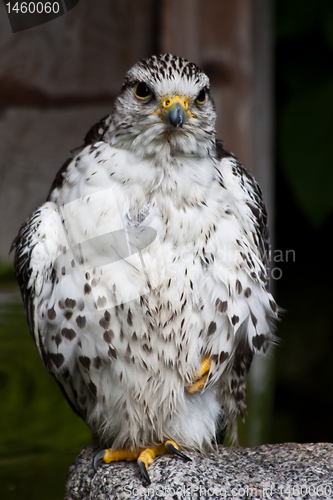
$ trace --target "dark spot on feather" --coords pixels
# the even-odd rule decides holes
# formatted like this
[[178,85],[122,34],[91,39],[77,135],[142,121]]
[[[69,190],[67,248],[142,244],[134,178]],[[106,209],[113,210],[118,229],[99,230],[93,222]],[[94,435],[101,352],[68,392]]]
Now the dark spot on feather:
[[241,294],[242,290],[242,285],[240,281],[238,280],[236,280],[236,292],[237,290],[238,294]]
[[67,311],[64,313],[64,317],[68,320],[70,320],[73,314],[73,311]]
[[59,332],[54,338],[55,344],[56,342],[57,347],[61,344],[62,340],[61,335],[60,337]]
[[221,364],[227,360],[229,356],[229,353],[224,351],[221,351],[219,358],[219,363]]
[[134,325],[133,324],[132,317],[132,313],[129,307],[127,317],[127,324],[130,326]]
[[106,343],[110,344],[113,338],[114,338],[114,334],[113,330],[109,329],[111,330],[106,330],[103,335],[103,338]]
[[239,321],[239,317],[236,315],[234,315],[231,319],[233,325],[235,326]]
[[213,334],[214,333],[215,333],[217,327],[216,322],[212,321],[209,326],[208,329],[207,336],[208,334],[208,336]]
[[259,209],[248,202],[246,202],[246,205],[249,207],[253,214],[256,219],[259,219],[260,214]]
[[61,335],[71,341],[72,340],[76,337],[76,333],[73,329],[63,328],[61,331]]
[[223,313],[227,311],[228,307],[228,302],[226,301],[222,301],[218,298],[217,297],[215,304],[215,306],[220,313]]
[[251,292],[252,293],[250,288],[248,287],[247,287],[244,292],[244,296],[247,298],[248,298],[251,296]]
[[86,325],[86,317],[84,316],[77,316],[76,318],[76,322],[79,328],[84,328]]
[[274,313],[277,311],[277,305],[273,300],[269,300],[269,303],[271,308]]
[[97,300],[97,304],[98,308],[102,308],[105,307],[107,300],[105,296],[101,297],[99,296]]
[[88,387],[94,396],[96,397],[97,393],[97,388],[95,384],[91,381],[90,382],[88,385]]
[[144,360],[140,360],[142,361],[142,364],[146,371],[148,371],[148,367]]
[[60,367],[64,362],[64,358],[63,354],[59,353],[53,354],[55,353],[49,353],[48,355],[51,360],[56,367],[56,368],[60,368]]
[[56,317],[56,313],[54,307],[54,305],[52,308],[48,309],[47,315],[50,320],[54,320]]
[[100,357],[98,356],[94,358],[93,359],[92,363],[94,367],[94,368],[99,369],[102,365],[102,361]]
[[112,358],[117,359],[117,353],[115,348],[111,346],[110,346],[108,352],[108,356],[110,357],[114,357]]
[[75,307],[76,305],[76,300],[68,298],[67,297],[65,301],[65,305],[67,308],[71,308],[71,309]]
[[89,370],[91,362],[90,358],[86,356],[79,356],[79,361],[82,365],[85,368]]
[[84,286],[84,294],[89,294],[91,291],[91,287],[87,282]]
[[99,324],[102,328],[107,329],[109,327],[111,315],[109,312],[110,311],[105,311],[104,314],[103,318],[99,321]]
[[255,335],[252,339],[252,343],[255,348],[259,350],[261,349],[264,343],[267,339],[266,335],[265,334],[261,334],[259,335]]
[[243,401],[245,398],[245,396],[244,391],[243,391],[240,390],[235,392],[235,398],[237,402]]
[[254,326],[255,328],[257,324],[257,319],[255,315],[253,313],[251,309],[250,308],[250,313],[252,322]]

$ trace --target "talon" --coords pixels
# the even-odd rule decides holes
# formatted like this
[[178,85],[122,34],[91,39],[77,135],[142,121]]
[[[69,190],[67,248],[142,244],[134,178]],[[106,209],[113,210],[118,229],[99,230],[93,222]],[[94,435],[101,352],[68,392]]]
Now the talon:
[[151,484],[151,480],[150,480],[148,472],[148,468],[144,461],[142,460],[138,460],[137,462],[140,469],[141,473],[143,477],[149,486]]
[[141,448],[136,448],[132,450],[125,448],[121,448],[113,450],[109,449],[104,449],[97,453],[93,461],[93,465],[96,472],[97,470],[97,463],[99,459],[103,458],[105,463],[109,463],[113,461],[122,461],[120,460],[132,461],[136,460],[139,456],[143,449]]
[[178,445],[173,441],[169,440],[165,442],[165,446],[169,452],[173,453],[182,458],[186,461],[192,461],[192,459],[179,450]]
[[113,450],[111,449],[105,449],[98,452],[95,456],[93,462],[94,469],[97,473],[97,467],[99,459],[103,459],[105,463],[109,463],[113,461],[127,460],[128,461],[137,460],[137,462],[144,480],[149,484],[151,484],[148,472],[148,466],[153,463],[155,457],[168,451],[188,461],[192,459],[180,451],[178,446],[173,440],[167,440],[165,443],[147,448],[136,448],[132,449],[122,448]]
[[208,377],[208,373],[210,369],[211,363],[210,357],[209,356],[205,356],[201,362],[200,369],[195,373],[194,380],[187,388],[187,391],[192,394],[203,388],[205,385]]
[[149,485],[151,483],[148,472],[148,465],[152,464],[154,459],[157,455],[162,454],[165,450],[165,449],[164,445],[161,445],[157,446],[145,449],[141,452],[137,460],[137,462],[143,477]]
[[109,450],[100,450],[95,456],[93,460],[93,466],[95,471],[97,472],[97,464],[100,459],[105,457],[106,453]]

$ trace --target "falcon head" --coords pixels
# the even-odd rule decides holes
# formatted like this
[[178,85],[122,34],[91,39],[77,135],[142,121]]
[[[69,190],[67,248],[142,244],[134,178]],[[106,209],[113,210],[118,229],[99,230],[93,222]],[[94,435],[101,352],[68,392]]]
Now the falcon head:
[[216,117],[214,105],[209,92],[209,80],[206,74],[194,64],[182,58],[168,54],[164,54],[144,59],[135,64],[127,74],[120,94],[115,102],[111,126],[108,133],[111,144],[117,147],[130,150],[142,157],[167,153],[174,155],[178,153],[205,156],[215,143],[215,123]]

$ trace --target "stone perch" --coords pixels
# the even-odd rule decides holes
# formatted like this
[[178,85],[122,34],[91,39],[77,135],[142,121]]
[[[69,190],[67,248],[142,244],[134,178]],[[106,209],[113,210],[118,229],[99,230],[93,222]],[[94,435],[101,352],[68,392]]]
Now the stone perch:
[[324,499],[333,499],[333,444],[328,443],[308,444],[286,443],[288,444],[264,445],[255,448],[227,447],[219,446],[216,454],[212,453],[207,456],[193,452],[187,453],[193,460],[187,463],[176,457],[168,454],[158,457],[150,467],[149,472],[152,483],[149,487],[143,486],[142,478],[136,462],[120,462],[108,464],[101,463],[96,474],[91,463],[97,450],[95,446],[89,446],[82,450],[69,470],[65,500],[115,500],[132,499],[136,500],[147,499],[187,500],[230,499],[234,500],[281,499],[285,500]]

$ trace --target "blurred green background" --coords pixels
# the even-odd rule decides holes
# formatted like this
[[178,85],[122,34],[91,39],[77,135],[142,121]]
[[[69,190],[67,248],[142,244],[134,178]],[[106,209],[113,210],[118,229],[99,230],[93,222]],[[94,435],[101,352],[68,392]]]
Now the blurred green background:
[[64,398],[54,379],[45,371],[36,348],[29,332],[17,287],[11,282],[8,271],[5,280],[3,276],[0,292],[0,399],[1,403],[0,420],[1,437],[0,442],[0,499],[43,500],[58,500],[64,497],[65,486],[68,469],[80,450],[90,442],[90,430],[80,418],[75,415]]
[[[275,349],[272,367],[272,390],[267,401],[263,401],[263,412],[267,416],[262,442],[276,443],[289,441],[306,442],[333,441],[331,418],[333,404],[331,359],[333,350],[333,322],[331,318],[333,270],[331,255],[331,235],[333,224],[333,2],[328,0],[276,0],[275,66],[276,164],[276,247],[284,252],[284,259],[275,264],[283,273],[274,282],[277,303],[286,310],[278,327],[279,344]],[[67,470],[78,452],[90,442],[90,432],[84,423],[72,412],[53,379],[45,372],[27,328],[23,309],[11,269],[4,265],[0,270],[1,276],[0,301],[0,429],[0,499],[63,499]],[[250,443],[246,425],[241,424],[241,445]],[[251,388],[249,394],[249,419],[251,414]]]

